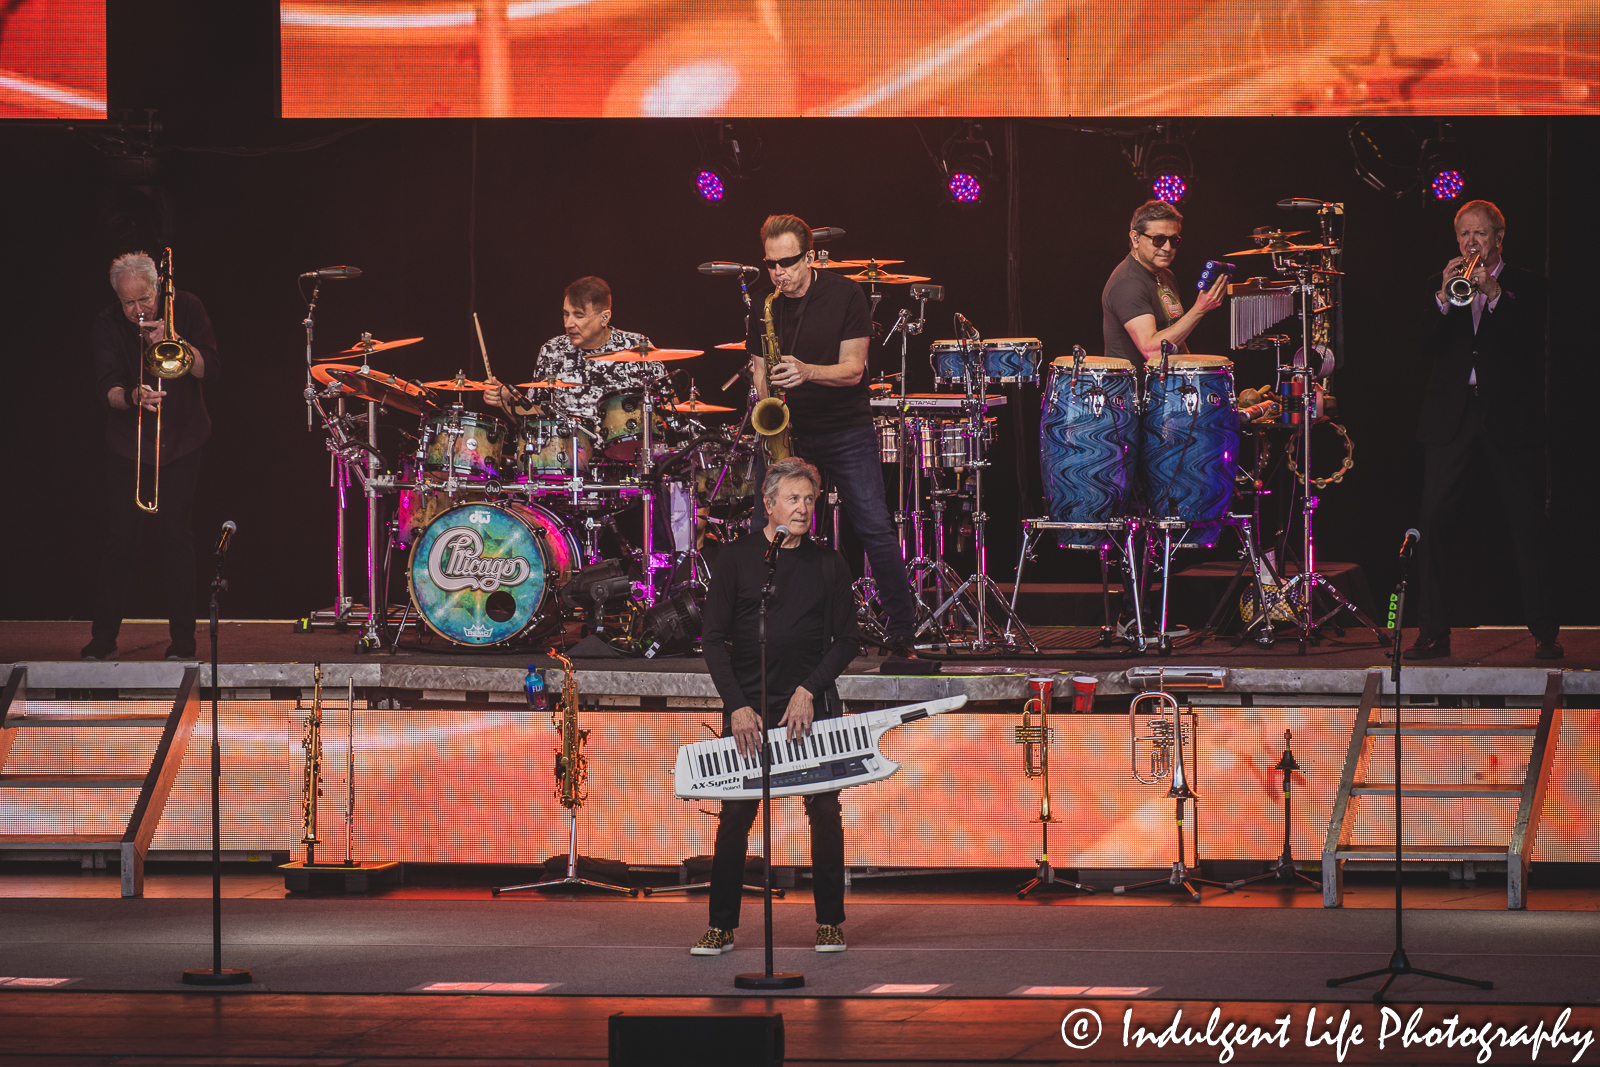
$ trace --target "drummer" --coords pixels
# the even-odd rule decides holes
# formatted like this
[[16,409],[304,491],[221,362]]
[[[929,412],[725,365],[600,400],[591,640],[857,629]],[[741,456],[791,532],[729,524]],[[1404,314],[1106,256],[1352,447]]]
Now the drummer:
[[1110,275],[1102,293],[1104,355],[1128,360],[1140,369],[1148,362],[1160,363],[1162,341],[1170,342],[1179,352],[1187,352],[1184,342],[1205,314],[1223,305],[1228,277],[1223,274],[1209,290],[1201,291],[1188,312],[1183,309],[1170,268],[1182,239],[1182,216],[1171,203],[1151,199],[1134,212],[1129,227],[1129,254]]
[[[666,374],[662,362],[596,362],[592,356],[634,348],[650,342],[642,335],[612,327],[612,291],[604,279],[589,275],[573,282],[564,290],[563,309],[564,333],[547,341],[540,349],[533,375],[537,380],[558,380],[575,383],[579,387],[550,389],[542,414],[572,419],[598,439],[600,402],[607,393],[627,390],[638,391]],[[539,410],[522,406],[519,393],[490,376],[484,401],[519,417]]]

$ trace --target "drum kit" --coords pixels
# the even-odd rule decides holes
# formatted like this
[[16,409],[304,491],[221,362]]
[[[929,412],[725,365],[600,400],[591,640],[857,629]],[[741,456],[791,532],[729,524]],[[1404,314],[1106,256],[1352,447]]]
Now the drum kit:
[[[358,481],[369,504],[369,600],[364,620],[346,593],[343,551],[338,558],[339,598],[333,610],[313,614],[307,625],[365,625],[357,647],[366,652],[397,642],[409,623],[462,647],[515,647],[539,642],[560,626],[564,616],[604,607],[599,626],[615,644],[639,643],[638,623],[658,601],[669,600],[696,620],[710,572],[700,551],[709,526],[737,522],[752,510],[754,441],[707,423],[736,409],[705,403],[692,390],[680,399],[668,374],[603,394],[591,421],[564,412],[557,392],[590,384],[546,378],[506,387],[530,413],[520,419],[483,404],[467,406],[489,386],[462,373],[436,381],[412,381],[371,367],[376,354],[423,338],[381,343],[367,335],[353,348],[311,363],[306,400],[327,431],[338,495],[340,542],[343,546],[345,488]],[[673,363],[703,354],[698,350],[665,350],[646,345],[590,357],[591,363]],[[394,555],[403,555],[408,594],[391,640],[385,632],[395,621],[395,607],[385,603]],[[602,570],[623,576],[621,597],[612,586],[599,603],[584,599]],[[381,450],[376,429],[386,415],[400,432],[400,446]],[[367,416],[351,416],[348,405],[365,400]],[[366,440],[354,431],[365,420]]]

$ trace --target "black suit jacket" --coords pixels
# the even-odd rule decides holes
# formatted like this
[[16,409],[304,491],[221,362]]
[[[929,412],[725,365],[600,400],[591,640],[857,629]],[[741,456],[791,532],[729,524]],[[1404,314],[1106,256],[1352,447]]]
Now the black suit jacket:
[[1468,381],[1474,367],[1483,410],[1483,431],[1499,444],[1533,446],[1543,440],[1544,342],[1548,283],[1544,277],[1507,262],[1497,279],[1503,291],[1493,310],[1485,309],[1477,333],[1473,331],[1471,307],[1448,306],[1448,313],[1440,313],[1434,295],[1442,285],[1442,274],[1434,277],[1421,330],[1421,347],[1431,363],[1417,438],[1428,445],[1448,445],[1460,433],[1470,387]]

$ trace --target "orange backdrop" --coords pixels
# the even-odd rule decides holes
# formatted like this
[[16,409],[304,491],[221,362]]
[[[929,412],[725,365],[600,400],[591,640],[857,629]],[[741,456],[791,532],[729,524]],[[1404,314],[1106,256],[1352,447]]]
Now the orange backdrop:
[[27,0],[18,5],[0,5],[0,27],[0,118],[51,119],[89,119],[106,117],[106,61],[105,0]]

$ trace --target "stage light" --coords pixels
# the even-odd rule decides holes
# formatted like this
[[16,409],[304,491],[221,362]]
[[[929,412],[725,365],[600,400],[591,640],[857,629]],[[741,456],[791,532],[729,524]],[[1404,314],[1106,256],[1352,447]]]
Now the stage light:
[[993,174],[993,151],[983,136],[981,127],[967,119],[960,130],[953,134],[943,145],[939,160],[939,167],[948,201],[963,207],[974,207],[983,201],[986,184]]
[[1183,178],[1176,174],[1163,174],[1156,177],[1151,184],[1152,195],[1155,199],[1174,204],[1178,203],[1187,194],[1187,184]]
[[1420,164],[1418,177],[1423,188],[1425,199],[1435,202],[1455,201],[1465,190],[1467,179],[1460,165],[1460,151],[1449,123],[1440,122],[1435,136],[1422,142],[1419,154]]
[[1465,188],[1465,179],[1461,172],[1452,168],[1443,168],[1434,172],[1429,179],[1429,192],[1435,200],[1455,200]]
[[727,190],[727,184],[714,168],[705,167],[699,170],[695,178],[695,188],[702,199],[712,202],[720,201],[725,197]]

